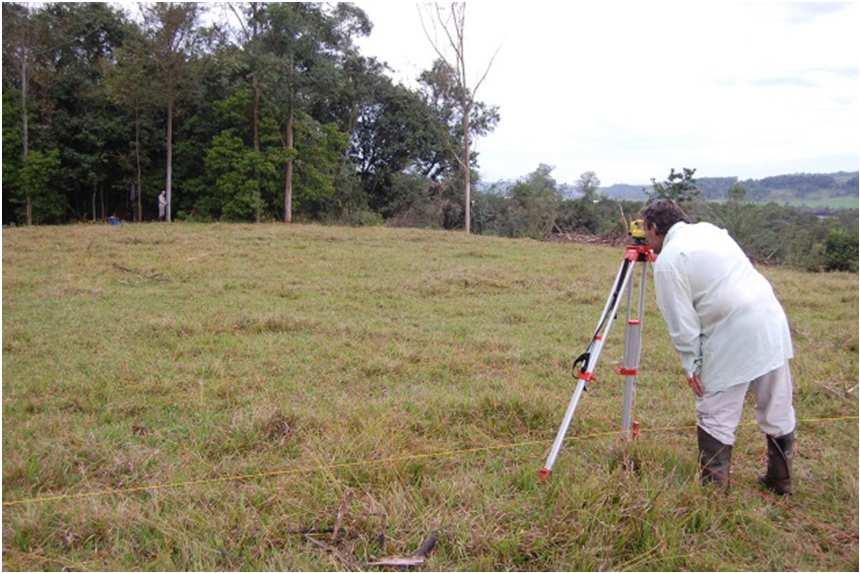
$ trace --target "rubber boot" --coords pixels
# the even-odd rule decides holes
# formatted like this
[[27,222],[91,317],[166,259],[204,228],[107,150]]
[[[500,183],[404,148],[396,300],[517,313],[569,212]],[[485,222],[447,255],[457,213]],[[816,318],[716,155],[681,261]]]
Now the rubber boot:
[[791,469],[795,438],[793,432],[780,437],[766,435],[767,445],[767,473],[759,478],[759,482],[766,488],[779,495],[788,495],[792,494]]
[[732,446],[723,444],[700,427],[697,427],[698,435],[699,456],[701,472],[701,481],[702,485],[714,484],[726,490],[729,486],[729,480]]

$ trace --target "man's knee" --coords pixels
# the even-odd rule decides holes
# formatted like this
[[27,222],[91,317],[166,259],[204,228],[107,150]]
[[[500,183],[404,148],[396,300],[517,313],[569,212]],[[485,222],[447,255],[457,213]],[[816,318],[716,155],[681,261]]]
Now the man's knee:
[[714,438],[724,445],[732,446],[735,442],[735,437],[736,425],[722,423],[709,417],[700,417],[698,419],[698,427]]

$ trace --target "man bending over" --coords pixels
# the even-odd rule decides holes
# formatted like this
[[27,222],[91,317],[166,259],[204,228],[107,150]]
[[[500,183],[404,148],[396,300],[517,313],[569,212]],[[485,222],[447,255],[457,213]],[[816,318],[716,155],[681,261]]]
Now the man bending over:
[[769,283],[753,266],[742,250],[726,231],[708,223],[689,224],[685,213],[672,200],[660,199],[646,206],[642,212],[649,246],[659,255],[654,267],[656,299],[696,400],[698,441],[702,483],[715,483],[728,489],[731,454],[746,392],[752,390],[756,398],[755,412],[758,425],[766,435],[768,454],[767,472],[758,479],[767,488],[781,495],[791,494],[791,465],[796,421],[792,401],[792,384],[788,360],[794,355],[786,316]]

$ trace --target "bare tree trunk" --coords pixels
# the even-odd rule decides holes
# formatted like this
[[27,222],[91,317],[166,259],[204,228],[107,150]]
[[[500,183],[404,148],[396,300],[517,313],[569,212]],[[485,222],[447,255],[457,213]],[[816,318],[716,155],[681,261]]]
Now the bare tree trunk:
[[464,145],[462,166],[464,175],[465,211],[465,230],[466,234],[470,234],[471,228],[471,218],[470,179],[471,175],[470,168],[470,139],[469,135],[470,121],[470,105],[463,103],[465,113],[463,118],[464,134]]
[[[255,152],[259,153],[260,149],[259,126],[259,111],[261,92],[260,85],[256,73],[255,73],[253,77],[254,105],[253,106],[253,143]],[[255,215],[255,222],[260,224],[261,218],[261,210],[260,201],[257,204]],[[255,166],[254,178],[258,181],[259,186],[259,174]]]
[[22,85],[22,110],[23,132],[23,157],[26,161],[28,153],[28,124],[27,101],[27,97],[28,85],[26,60],[24,60],[21,65]]
[[465,58],[465,2],[453,2],[450,6],[450,16],[445,16],[439,4],[435,4],[435,15],[437,23],[444,31],[450,46],[454,50],[456,66],[452,66],[426,28],[419,7],[419,15],[424,33],[441,60],[450,68],[456,72],[458,88],[463,92],[459,103],[463,116],[462,120],[463,130],[463,153],[462,158],[457,158],[463,170],[465,209],[465,223],[464,227],[467,234],[471,233],[471,196],[470,147],[470,116],[478,90],[489,72],[495,57],[494,53],[481,77],[471,89],[467,81]]
[[96,203],[97,187],[94,183],[94,186],[92,196],[92,222],[95,223],[97,219],[96,208]]
[[172,153],[173,115],[174,97],[171,95],[168,100],[168,108],[166,145],[167,149],[166,166],[166,198],[167,202],[166,209],[166,222],[172,222]]
[[[293,131],[294,113],[294,102],[293,98],[294,84],[294,66],[292,54],[289,58],[289,72],[290,76],[289,95],[289,109],[286,128],[286,144],[288,152],[292,152],[294,147],[294,135]],[[293,171],[294,167],[292,155],[287,161],[285,179],[284,214],[284,223],[292,223],[292,205]]]
[[136,218],[137,222],[142,222],[142,196],[141,173],[140,150],[140,124],[139,109],[135,109],[136,133],[135,147],[137,176],[137,216]]
[[101,207],[101,220],[104,222],[106,219],[106,214],[104,194],[104,188],[99,188],[99,192]]
[[255,73],[253,77],[254,104],[253,107],[253,142],[255,152],[260,152],[259,123],[259,112],[261,93],[261,88],[256,73]]
[[[286,165],[285,184],[284,207],[284,223],[292,223],[292,200],[293,170],[294,166],[292,157],[289,158]],[[294,146],[293,119],[293,112],[290,108],[287,124],[286,143],[288,151],[292,151]]]
[[[470,140],[469,133],[471,104],[469,100],[470,96],[467,84],[467,79],[465,67],[465,49],[464,34],[465,4],[463,4],[458,27],[457,36],[459,40],[459,54],[460,82],[463,87],[463,98],[461,104],[463,115],[464,136],[462,165],[464,177],[465,215],[465,234],[470,234],[471,225],[470,172],[470,163],[469,159],[470,149]],[[454,12],[452,4],[452,13]]]
[[[22,105],[23,135],[23,160],[25,164],[28,156],[28,122],[27,99],[27,89],[28,85],[26,56],[23,57],[21,66],[22,84]],[[26,198],[26,225],[32,225],[32,200],[29,193]]]

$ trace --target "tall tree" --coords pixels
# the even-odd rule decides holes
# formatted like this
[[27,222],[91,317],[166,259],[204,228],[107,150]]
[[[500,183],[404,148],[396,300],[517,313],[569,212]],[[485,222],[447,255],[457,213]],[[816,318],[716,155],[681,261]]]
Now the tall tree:
[[59,222],[65,211],[65,206],[60,195],[54,192],[60,168],[59,153],[55,150],[45,153],[35,150],[30,152],[20,172],[20,189],[26,200],[28,224],[50,222]]
[[[19,8],[16,13],[27,15],[35,36],[27,55],[25,81],[17,85],[26,87],[23,105],[16,109],[26,122],[21,134],[22,148],[30,152],[37,149],[47,154],[53,149],[59,150],[64,181],[62,186],[53,186],[51,190],[57,205],[65,205],[74,212],[82,203],[75,200],[95,192],[100,182],[110,178],[109,162],[95,159],[113,154],[117,143],[121,142],[124,120],[104,97],[99,88],[102,77],[100,61],[112,58],[113,49],[123,41],[125,26],[122,16],[117,10],[105,4],[66,3],[44,5],[29,12]],[[4,38],[4,84],[6,88],[18,86],[8,83],[9,61],[7,44],[21,29]],[[16,12],[13,5],[4,5],[4,26],[12,25],[15,19],[6,17]],[[24,209],[23,221],[36,219],[31,206]]]
[[152,75],[151,60],[148,56],[143,38],[139,35],[133,35],[126,42],[124,46],[117,51],[115,64],[108,66],[104,83],[110,98],[129,112],[133,118],[134,126],[134,148],[135,196],[136,201],[135,220],[142,221],[142,199],[143,191],[141,145],[141,125],[144,112],[153,95],[149,87],[149,79]]
[[165,186],[167,201],[166,221],[172,221],[173,129],[174,116],[180,91],[189,80],[189,62],[195,55],[200,38],[198,32],[198,20],[203,11],[200,3],[188,3],[159,3],[146,5],[142,8],[151,54],[156,66],[158,83],[167,114],[165,143],[166,149],[166,181]]
[[241,4],[232,3],[228,5],[239,27],[239,31],[237,45],[240,49],[243,71],[252,91],[251,124],[252,143],[255,151],[260,152],[260,129],[261,99],[263,95],[266,72],[267,56],[263,42],[264,33],[267,25],[266,18],[266,3],[250,2]]
[[461,114],[463,139],[462,144],[462,153],[457,158],[463,173],[465,212],[465,232],[470,234],[471,224],[471,157],[470,153],[471,139],[470,121],[477,92],[491,68],[496,54],[489,61],[483,73],[474,85],[470,85],[466,71],[465,38],[465,25],[466,3],[451,3],[448,12],[438,4],[433,5],[433,13],[430,18],[435,28],[441,28],[454,55],[453,63],[446,58],[438,40],[430,36],[419,6],[419,14],[425,34],[439,57],[455,74],[456,86]]
[[558,216],[558,209],[562,199],[557,187],[557,183],[551,174],[554,168],[545,164],[540,164],[536,170],[516,183],[509,192],[512,202],[510,217],[511,221],[511,235],[516,236],[527,236],[537,239],[543,239],[551,232]]
[[313,106],[315,95],[330,91],[338,73],[339,58],[351,48],[353,36],[369,34],[371,25],[365,14],[355,6],[338,3],[332,10],[321,4],[305,3],[281,3],[268,6],[268,28],[266,42],[269,50],[278,58],[279,68],[273,83],[276,95],[268,101],[278,121],[284,160],[284,189],[283,220],[287,223],[292,222],[294,171],[294,162],[297,156],[295,141],[295,125],[298,117],[306,117]]
[[117,48],[124,40],[128,26],[122,14],[110,5],[93,3],[47,4],[40,13],[50,38],[50,50],[42,66],[46,73],[41,83],[50,103],[42,107],[42,146],[59,148],[64,173],[71,175],[64,186],[72,198],[71,205],[80,214],[86,211],[86,197],[100,198],[103,219],[111,202],[110,192],[113,188],[114,165],[127,146],[129,122],[122,112],[108,100],[102,88],[106,61],[112,61]]
[[668,177],[664,182],[658,182],[652,177],[652,190],[648,195],[651,200],[656,199],[665,198],[670,199],[678,203],[689,203],[700,196],[700,192],[696,185],[696,181],[694,177],[696,169],[682,168],[682,172],[677,172],[672,168]]
[[575,186],[577,190],[585,201],[592,201],[595,197],[601,182],[594,171],[587,171],[581,174]]
[[[8,75],[5,71],[8,65],[17,71],[17,86],[20,96],[19,113],[21,122],[20,135],[22,147],[20,164],[26,164],[29,150],[29,114],[28,95],[30,79],[29,75],[34,53],[36,49],[36,35],[34,19],[28,5],[23,5],[3,3],[2,7],[3,25],[3,55],[4,81]],[[25,215],[26,225],[32,225],[32,202],[30,194],[26,194]]]
[[352,134],[350,155],[367,193],[371,206],[387,215],[390,208],[394,206],[396,186],[392,185],[392,177],[408,168],[415,168],[424,177],[432,179],[446,166],[439,167],[440,158],[447,157],[445,133],[447,126],[439,121],[433,110],[425,104],[420,96],[401,85],[395,86],[385,76],[377,78],[372,101],[360,107]]

